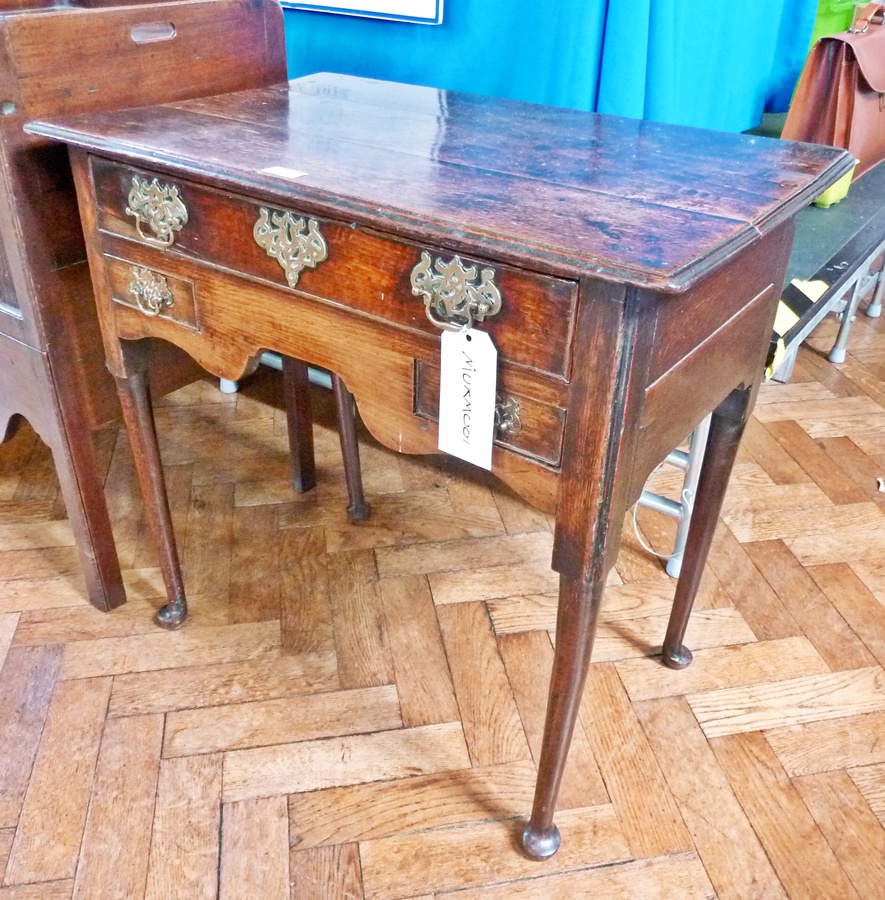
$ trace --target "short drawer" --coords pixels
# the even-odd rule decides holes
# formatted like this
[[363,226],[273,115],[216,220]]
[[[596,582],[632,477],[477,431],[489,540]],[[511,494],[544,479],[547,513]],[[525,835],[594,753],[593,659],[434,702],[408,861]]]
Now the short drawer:
[[[440,291],[456,291],[466,282],[483,296],[500,295],[500,308],[480,325],[491,335],[502,360],[566,380],[569,376],[570,348],[578,290],[576,282],[457,255],[443,248],[424,246],[351,223],[344,223],[311,215],[292,207],[258,203],[213,188],[94,158],[91,163],[98,207],[98,223],[101,230],[324,300],[409,329],[437,335],[441,330],[429,321],[421,289],[432,291],[433,304]],[[149,223],[150,215],[165,204],[168,222],[157,235]],[[138,222],[133,211],[140,205],[142,209]]]
[[188,280],[151,267],[142,266],[129,261],[106,255],[105,260],[110,291],[114,302],[137,310],[149,318],[156,317],[175,322],[195,331],[200,329],[199,314],[194,283]]
[[[507,382],[506,373],[499,377],[494,444],[538,460],[553,467],[559,467],[566,413],[564,409],[543,402],[511,389]],[[418,360],[415,369],[415,414],[438,422],[440,386],[440,373],[439,368]]]

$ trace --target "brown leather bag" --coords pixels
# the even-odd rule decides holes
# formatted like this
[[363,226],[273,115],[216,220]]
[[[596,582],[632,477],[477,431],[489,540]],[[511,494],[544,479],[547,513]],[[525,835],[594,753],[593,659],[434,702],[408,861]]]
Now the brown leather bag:
[[861,11],[850,31],[821,38],[810,51],[798,83],[781,138],[829,145],[847,149],[859,159],[856,175],[862,174],[885,158],[885,4],[870,3]]

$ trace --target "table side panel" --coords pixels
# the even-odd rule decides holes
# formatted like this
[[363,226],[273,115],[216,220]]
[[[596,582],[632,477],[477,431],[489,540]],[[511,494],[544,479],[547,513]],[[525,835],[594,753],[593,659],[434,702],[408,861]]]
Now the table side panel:
[[661,298],[661,308],[656,318],[652,355],[649,371],[649,381],[653,383],[681,361],[697,344],[698,338],[709,335],[745,307],[748,300],[769,287],[777,276],[772,268],[771,245],[768,239],[760,239],[742,254],[728,262],[706,278],[702,283],[684,294]]
[[[759,383],[768,349],[773,322],[792,243],[793,223],[788,222],[761,240],[749,253],[721,271],[714,274],[681,297],[668,298],[656,306],[657,324],[656,333],[673,334],[684,328],[688,333],[679,359],[674,361],[675,342],[666,343],[671,364],[665,373],[656,377],[650,371],[638,431],[631,492],[636,498],[652,469],[683,440],[708,412],[715,408],[738,386],[750,387]],[[732,300],[726,304],[720,302],[730,291]]]

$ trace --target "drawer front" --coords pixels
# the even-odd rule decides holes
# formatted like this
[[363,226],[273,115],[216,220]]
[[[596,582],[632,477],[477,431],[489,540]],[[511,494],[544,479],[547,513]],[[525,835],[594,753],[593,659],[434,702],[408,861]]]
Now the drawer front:
[[[496,414],[495,445],[538,460],[553,467],[559,467],[565,421],[565,410],[543,402],[511,389],[506,374],[502,372],[499,378]],[[415,370],[415,415],[438,422],[440,386],[440,373],[439,368],[417,360]]]
[[105,260],[109,286],[114,302],[138,311],[148,318],[159,318],[179,324],[195,331],[201,330],[195,288],[192,281],[176,276],[153,267],[143,266],[105,254]]
[[[577,295],[577,283],[464,257],[442,249],[418,245],[354,225],[309,216],[297,210],[261,204],[206,187],[93,158],[92,167],[98,206],[99,227],[104,231],[322,299],[409,329],[437,335],[441,328],[429,322],[422,289],[428,293],[435,317],[441,316],[440,292],[478,299],[478,307],[500,305],[480,326],[490,334],[502,360],[565,380],[569,377],[570,348]],[[147,219],[161,205],[169,215],[155,232]]]

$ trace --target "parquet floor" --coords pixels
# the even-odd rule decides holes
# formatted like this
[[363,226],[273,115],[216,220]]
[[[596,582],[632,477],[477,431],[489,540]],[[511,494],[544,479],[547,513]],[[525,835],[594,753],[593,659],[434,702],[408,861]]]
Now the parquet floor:
[[[162,592],[123,435],[112,427],[98,437],[131,602],[108,615],[87,606],[49,455],[27,427],[0,449],[0,749],[0,900],[133,898],[551,900],[579,898],[884,898],[885,872],[885,497],[875,479],[885,475],[885,323],[860,316],[845,365],[832,367],[818,351],[833,340],[830,321],[804,350],[790,385],[765,385],[734,474],[689,638],[696,662],[682,673],[667,670],[656,660],[674,585],[628,525],[611,583],[558,818],[564,846],[548,863],[529,862],[514,849],[522,817],[530,808],[550,660],[556,581],[549,569],[550,521],[498,486],[466,477],[437,461],[399,458],[367,440],[363,446],[364,481],[375,512],[367,524],[350,525],[344,513],[345,485],[327,401],[318,394],[320,487],[299,498],[288,487],[285,428],[276,373],[265,370],[238,396],[224,396],[207,380],[163,400],[158,421],[192,606],[192,619],[179,633],[162,633],[150,623]],[[645,509],[637,517],[645,541],[669,548],[675,523]],[[658,482],[672,488],[677,473],[662,471]]]

